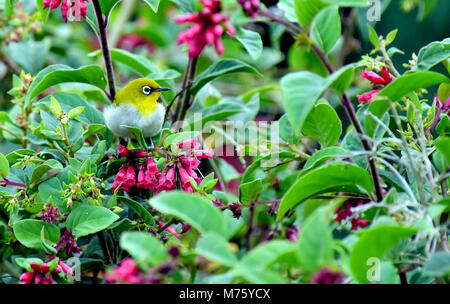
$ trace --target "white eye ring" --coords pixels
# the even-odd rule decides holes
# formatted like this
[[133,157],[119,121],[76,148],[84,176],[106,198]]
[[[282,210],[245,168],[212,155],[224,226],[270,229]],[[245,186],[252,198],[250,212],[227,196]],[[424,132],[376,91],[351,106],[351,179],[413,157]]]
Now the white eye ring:
[[149,86],[143,86],[142,90],[145,95],[147,95],[151,94],[152,90],[153,89]]

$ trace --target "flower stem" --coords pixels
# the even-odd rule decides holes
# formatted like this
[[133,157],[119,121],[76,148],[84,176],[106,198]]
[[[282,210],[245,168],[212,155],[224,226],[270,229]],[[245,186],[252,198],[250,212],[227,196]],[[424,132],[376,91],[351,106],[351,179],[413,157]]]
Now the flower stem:
[[0,181],[0,185],[3,187],[10,186],[14,186],[26,188],[26,184],[19,182],[12,181],[6,178],[4,178],[4,179]]
[[[364,131],[354,108],[348,95],[344,92],[341,102],[351,123],[354,127],[357,133],[359,139],[365,151],[369,152],[372,150],[370,144],[364,137]],[[303,30],[302,28],[269,11],[260,9],[258,12],[259,16],[267,17],[283,25],[296,35],[302,34]],[[370,170],[374,183],[374,188],[377,202],[383,200],[382,190],[376,163],[374,158],[369,157],[368,161]],[[316,44],[312,43],[310,47],[325,67],[329,74],[332,74],[335,70],[328,57]]]
[[181,121],[183,120],[190,105],[190,96],[191,98],[190,88],[192,84],[193,79],[195,75],[198,60],[198,56],[193,58],[189,58],[188,64],[186,70],[185,76],[183,82],[182,88],[183,94],[181,100],[178,104],[174,115],[172,121]]
[[110,102],[114,100],[116,92],[115,86],[114,73],[111,56],[109,48],[107,34],[106,29],[107,25],[106,18],[103,17],[101,10],[100,5],[98,0],[92,0],[93,5],[97,20],[100,37],[100,42],[105,63],[107,74],[107,78],[109,89],[109,96]]

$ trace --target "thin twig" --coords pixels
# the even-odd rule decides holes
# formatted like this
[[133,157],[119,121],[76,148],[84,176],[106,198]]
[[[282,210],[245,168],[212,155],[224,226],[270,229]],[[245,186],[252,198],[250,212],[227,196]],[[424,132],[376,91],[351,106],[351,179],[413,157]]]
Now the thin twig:
[[184,91],[181,100],[177,105],[177,107],[172,122],[179,121],[183,120],[190,105],[190,100],[191,96],[190,89],[194,77],[196,72],[196,68],[198,60],[198,56],[193,58],[189,58],[188,64],[186,70],[185,76],[183,81],[182,90]]
[[253,203],[251,203],[250,208],[250,214],[249,218],[248,229],[246,235],[246,249],[248,252],[251,248],[251,235],[253,231],[253,221],[255,209],[255,204]]
[[107,78],[109,89],[109,96],[110,101],[114,101],[115,96],[116,92],[113,66],[110,52],[108,43],[107,32],[106,33],[107,22],[106,18],[103,17],[100,5],[98,0],[94,0],[92,1],[94,9],[96,16],[99,30],[100,38],[100,42],[105,63],[107,74]]

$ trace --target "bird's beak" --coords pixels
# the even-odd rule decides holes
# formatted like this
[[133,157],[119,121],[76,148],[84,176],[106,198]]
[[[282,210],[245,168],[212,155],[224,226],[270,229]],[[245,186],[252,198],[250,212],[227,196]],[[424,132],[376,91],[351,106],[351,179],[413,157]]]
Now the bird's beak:
[[159,92],[168,91],[172,90],[172,89],[165,87],[161,87],[154,89],[154,92]]

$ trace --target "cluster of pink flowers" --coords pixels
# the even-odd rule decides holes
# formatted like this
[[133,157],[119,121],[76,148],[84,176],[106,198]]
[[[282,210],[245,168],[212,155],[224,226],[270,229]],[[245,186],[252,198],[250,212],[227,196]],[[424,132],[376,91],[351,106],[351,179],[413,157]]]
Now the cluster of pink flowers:
[[[352,207],[364,205],[362,201],[356,203],[349,201],[345,201],[343,205],[335,211],[336,216],[335,221],[339,222],[340,223],[345,220],[353,214],[351,210]],[[368,221],[360,218],[353,218],[351,221],[352,227],[351,225],[351,230],[357,230],[358,228],[359,227],[364,228],[368,225]]]
[[50,8],[50,10],[54,10],[61,5],[62,15],[66,23],[68,20],[68,14],[71,9],[74,17],[79,21],[81,16],[86,19],[87,10],[87,6],[85,2],[87,2],[90,0],[43,0],[43,9]]
[[53,257],[47,262],[40,264],[34,261],[30,263],[30,267],[32,271],[23,273],[20,277],[20,281],[24,284],[54,284],[55,282],[52,275],[61,273],[62,270],[64,273],[72,275],[73,271],[70,266],[69,266],[63,262],[58,258],[58,265],[52,269],[48,263],[57,257]]
[[319,272],[315,274],[311,277],[311,281],[312,283],[321,284],[341,284],[344,282],[345,276],[344,274],[338,271],[333,271],[327,267],[323,267]]
[[392,82],[392,78],[387,68],[383,67],[380,72],[381,76],[376,73],[371,71],[367,71],[365,68],[363,72],[360,77],[369,80],[372,84],[372,90],[361,95],[356,95],[360,104],[365,102],[370,103],[376,96],[384,86]]
[[119,265],[112,269],[112,271],[106,275],[106,283],[110,284],[114,283],[123,284],[159,284],[160,280],[153,276],[149,276],[142,272],[131,258],[125,258]]
[[65,252],[68,256],[72,256],[73,254],[81,252],[81,250],[77,244],[74,239],[74,236],[71,231],[67,230],[66,230],[61,237],[57,244],[55,248],[57,251],[61,250]]
[[47,204],[41,211],[41,218],[43,221],[55,224],[57,223],[59,218],[61,215],[61,213],[59,209],[51,204]]
[[[159,170],[154,160],[145,152],[137,152],[136,157],[141,158],[145,157],[145,163],[136,163],[132,161],[126,162],[121,168],[119,172],[116,176],[112,188],[114,192],[122,183],[121,190],[126,192],[130,191],[131,187],[136,186],[136,188],[153,190],[157,193],[164,191],[169,191],[177,188],[177,179],[180,179],[181,189],[187,192],[194,193],[190,178],[193,178],[195,182],[200,183],[202,179],[196,172],[200,163],[199,159],[212,158],[213,154],[211,150],[198,150],[201,145],[196,139],[191,139],[177,144],[179,148],[183,149],[183,151],[174,156],[172,160],[166,162],[161,170]],[[120,145],[117,149],[120,155],[127,157],[131,155],[128,149]],[[138,172],[136,175],[136,169]]]
[[257,13],[260,7],[260,2],[257,0],[238,0],[238,2],[242,7],[245,14],[250,17],[255,18],[259,15]]
[[188,51],[190,58],[198,57],[207,45],[214,45],[218,54],[223,55],[224,51],[224,46],[221,38],[224,34],[225,30],[230,36],[235,36],[235,29],[229,20],[227,16],[221,13],[221,0],[200,0],[204,7],[199,13],[190,13],[180,16],[175,19],[175,23],[193,23],[193,26],[181,32],[177,39],[178,44],[186,43],[188,46]]

